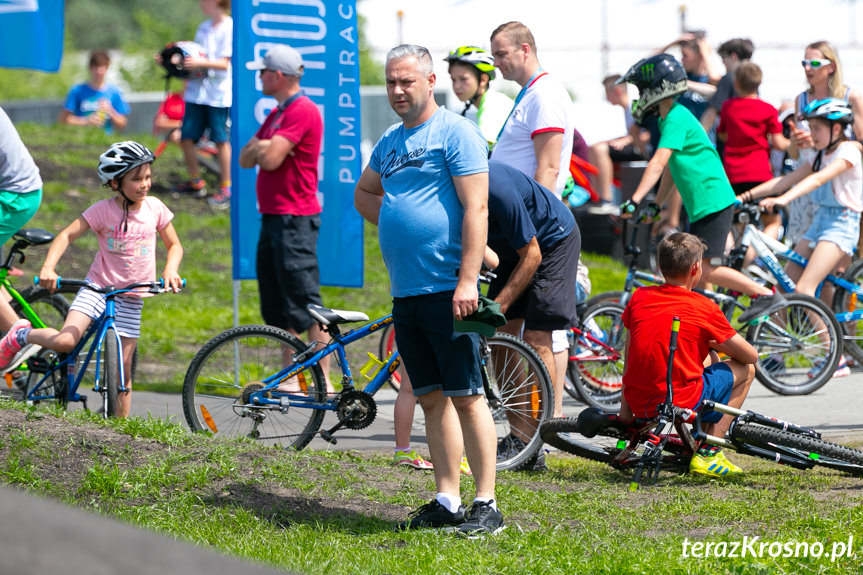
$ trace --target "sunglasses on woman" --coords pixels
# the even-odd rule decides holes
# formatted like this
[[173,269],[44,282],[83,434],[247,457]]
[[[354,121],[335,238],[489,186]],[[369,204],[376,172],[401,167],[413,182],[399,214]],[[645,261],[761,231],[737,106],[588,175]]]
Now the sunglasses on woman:
[[804,59],[800,62],[804,68],[809,67],[812,69],[817,69],[827,65],[831,64],[831,60],[827,59]]

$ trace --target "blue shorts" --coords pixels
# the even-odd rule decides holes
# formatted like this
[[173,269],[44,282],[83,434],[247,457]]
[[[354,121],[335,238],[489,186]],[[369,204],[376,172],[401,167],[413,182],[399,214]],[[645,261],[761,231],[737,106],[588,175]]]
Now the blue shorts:
[[856,250],[860,228],[860,213],[844,207],[835,207],[819,205],[812,223],[800,240],[808,242],[810,248],[814,249],[817,243],[821,241],[827,241],[835,244],[845,253],[853,256]]
[[229,108],[220,108],[186,102],[181,132],[181,139],[198,142],[204,134],[205,129],[209,128],[209,139],[215,143],[228,142],[227,124],[229,113]]
[[[717,362],[705,368],[703,376],[703,390],[700,398],[693,408],[697,407],[702,400],[710,400],[718,403],[727,404],[731,396],[734,380],[733,372],[729,366],[723,362]],[[715,423],[719,421],[724,414],[714,411],[706,414],[701,420],[706,423]]]
[[453,324],[452,303],[453,291],[393,299],[393,323],[398,350],[404,361],[415,395],[420,396],[440,389],[445,396],[455,397],[475,395],[483,393],[479,349],[478,335],[474,333],[459,333],[454,331]]

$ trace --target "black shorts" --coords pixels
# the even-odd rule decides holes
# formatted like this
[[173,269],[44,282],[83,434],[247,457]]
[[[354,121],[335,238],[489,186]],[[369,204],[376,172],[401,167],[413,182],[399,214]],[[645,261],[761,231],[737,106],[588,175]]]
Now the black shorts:
[[481,394],[483,390],[478,335],[474,333],[460,333],[454,331],[452,307],[453,291],[393,299],[393,325],[398,349],[411,380],[413,391],[417,397],[440,389],[444,396],[467,396]]
[[708,258],[712,266],[720,266],[725,264],[725,250],[727,238],[733,221],[734,206],[732,205],[724,209],[706,216],[694,222],[689,222],[689,232],[698,237],[708,246],[702,258]]
[[[575,290],[577,265],[580,253],[581,243],[580,231],[577,226],[570,235],[549,248],[543,250],[541,263],[533,279],[518,299],[507,309],[506,316],[508,320],[525,319],[525,329],[548,331],[568,329],[574,325],[577,319]],[[499,295],[518,262],[513,260],[504,260],[495,271],[497,278],[490,283],[488,294],[492,299]]]
[[316,250],[317,240],[321,223],[320,216],[268,215],[263,215],[257,253],[256,267],[262,316],[266,324],[285,329],[291,329],[299,333],[306,331],[315,322],[307,310],[308,304],[322,305]]
[[642,161],[648,159],[642,154],[638,150],[634,145],[630,144],[619,150],[609,146],[609,157],[614,162]]

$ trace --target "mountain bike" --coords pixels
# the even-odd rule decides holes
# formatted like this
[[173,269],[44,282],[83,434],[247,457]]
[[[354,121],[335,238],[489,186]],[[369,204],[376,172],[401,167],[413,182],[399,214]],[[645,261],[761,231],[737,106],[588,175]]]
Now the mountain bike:
[[[371,424],[378,412],[374,396],[395,373],[401,362],[397,349],[383,360],[373,355],[359,371],[366,383],[356,382],[346,354],[346,346],[392,325],[392,314],[342,333],[340,325],[370,320],[363,312],[334,310],[310,304],[309,312],[331,336],[330,341],[320,350],[316,341],[306,344],[285,331],[271,326],[249,325],[231,328],[213,338],[200,349],[188,367],[183,384],[183,404],[186,421],[192,430],[232,438],[244,438],[295,450],[301,450],[317,435],[331,444],[336,444],[335,432],[343,428],[360,430]],[[521,450],[512,450],[497,460],[497,470],[513,470],[521,467],[540,449],[539,424],[552,415],[552,389],[549,376],[541,359],[529,345],[507,334],[497,334],[489,338],[480,338],[484,395],[494,418],[498,439],[506,438],[513,431],[530,434]],[[342,372],[341,391],[328,395],[319,362],[322,358],[334,353]],[[332,427],[321,430],[325,412],[334,412],[338,420]]]
[[93,322],[70,353],[60,353],[43,347],[25,362],[28,371],[24,399],[31,402],[53,401],[65,408],[69,402],[81,402],[87,410],[87,396],[78,392],[83,382],[92,383],[94,391],[101,395],[101,412],[105,418],[116,416],[119,400],[119,394],[127,392],[122,343],[115,324],[115,298],[122,294],[134,291],[156,294],[168,292],[162,281],[137,283],[121,288],[109,286],[103,288],[85,280],[58,279],[57,286],[58,290],[82,288],[103,294],[106,303],[104,312]]
[[[680,473],[688,470],[690,461],[700,443],[704,442],[799,469],[810,469],[816,466],[823,466],[863,477],[863,451],[824,441],[816,430],[704,399],[695,409],[686,409],[673,405],[672,370],[680,319],[674,318],[667,365],[665,400],[657,407],[657,415],[651,419],[637,419],[629,424],[622,423],[618,417],[595,408],[587,408],[576,418],[558,418],[545,421],[539,430],[543,441],[565,452],[610,465],[619,470],[633,473],[630,489],[637,490],[642,480],[655,481],[661,469]],[[721,438],[705,434],[701,419],[712,411],[733,415],[734,419],[725,437]]]

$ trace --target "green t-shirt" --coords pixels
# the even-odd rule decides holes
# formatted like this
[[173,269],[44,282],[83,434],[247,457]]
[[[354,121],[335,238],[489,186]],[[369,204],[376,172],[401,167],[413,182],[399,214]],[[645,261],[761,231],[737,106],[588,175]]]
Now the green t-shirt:
[[734,203],[735,195],[724,170],[720,157],[708,138],[700,123],[691,112],[679,103],[675,102],[665,119],[659,118],[660,138],[658,148],[666,148],[672,151],[669,163],[670,173],[679,191],[690,221],[694,222],[728,207]]

